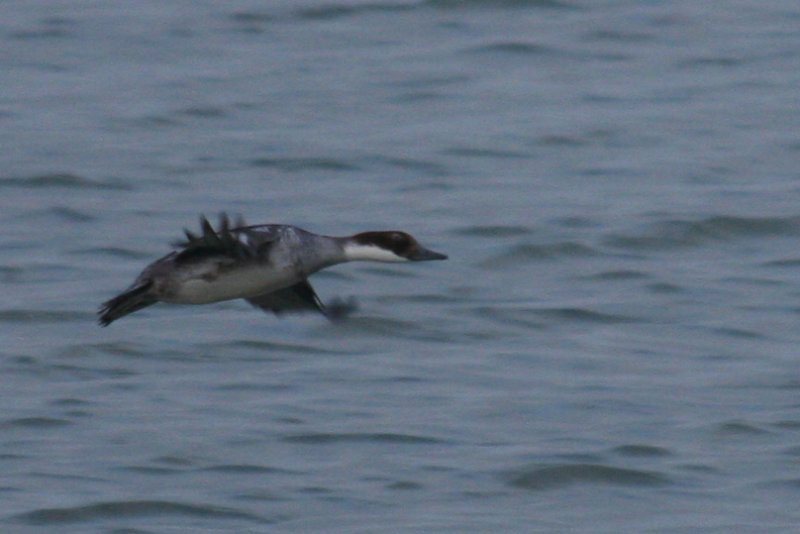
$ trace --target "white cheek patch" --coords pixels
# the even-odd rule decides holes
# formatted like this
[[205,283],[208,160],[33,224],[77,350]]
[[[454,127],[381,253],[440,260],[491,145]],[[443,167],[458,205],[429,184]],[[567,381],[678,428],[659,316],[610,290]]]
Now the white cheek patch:
[[348,243],[344,248],[344,254],[348,261],[366,261],[389,262],[405,262],[410,260],[400,256],[389,250],[373,245],[364,245],[352,243]]

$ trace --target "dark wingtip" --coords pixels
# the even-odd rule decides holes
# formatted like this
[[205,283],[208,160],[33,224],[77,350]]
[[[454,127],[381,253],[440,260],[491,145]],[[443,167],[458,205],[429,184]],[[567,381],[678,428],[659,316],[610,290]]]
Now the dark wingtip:
[[102,315],[100,315],[97,319],[97,323],[102,327],[107,327],[112,321],[108,319],[103,315],[102,314],[105,313],[101,310],[97,313]]
[[337,297],[325,304],[321,311],[325,317],[331,321],[337,321],[346,319],[347,317],[358,309],[358,303],[354,296],[346,299],[339,298]]
[[153,304],[158,300],[149,293],[153,282],[149,280],[138,285],[103,303],[97,311],[98,316],[97,320],[100,326],[105,327],[109,325],[114,321],[120,318]]
[[106,327],[112,323],[117,317],[112,317],[112,307],[114,299],[111,300],[103,303],[97,311],[97,320],[98,324],[102,327]]

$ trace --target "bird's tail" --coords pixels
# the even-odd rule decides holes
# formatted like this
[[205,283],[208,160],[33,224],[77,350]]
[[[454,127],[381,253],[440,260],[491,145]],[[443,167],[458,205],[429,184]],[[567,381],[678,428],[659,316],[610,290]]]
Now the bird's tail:
[[98,321],[101,326],[107,326],[112,322],[124,316],[156,303],[157,299],[151,294],[152,281],[146,281],[146,282],[136,285],[123,293],[103,303],[98,311]]

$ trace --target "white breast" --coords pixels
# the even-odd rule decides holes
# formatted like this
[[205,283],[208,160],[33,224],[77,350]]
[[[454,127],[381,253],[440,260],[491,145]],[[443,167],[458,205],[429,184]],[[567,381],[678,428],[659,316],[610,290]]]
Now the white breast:
[[288,270],[279,271],[274,269],[256,266],[224,271],[215,277],[193,277],[182,280],[177,286],[174,294],[167,301],[172,303],[195,304],[202,304],[226,300],[249,297],[290,286],[299,281],[297,275]]

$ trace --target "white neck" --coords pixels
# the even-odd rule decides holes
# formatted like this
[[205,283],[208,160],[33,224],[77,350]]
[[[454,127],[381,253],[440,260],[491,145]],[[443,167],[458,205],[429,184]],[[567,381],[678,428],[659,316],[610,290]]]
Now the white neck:
[[404,262],[409,260],[397,255],[392,251],[373,245],[367,245],[351,242],[346,242],[343,247],[343,251],[346,261],[366,261],[389,262]]

